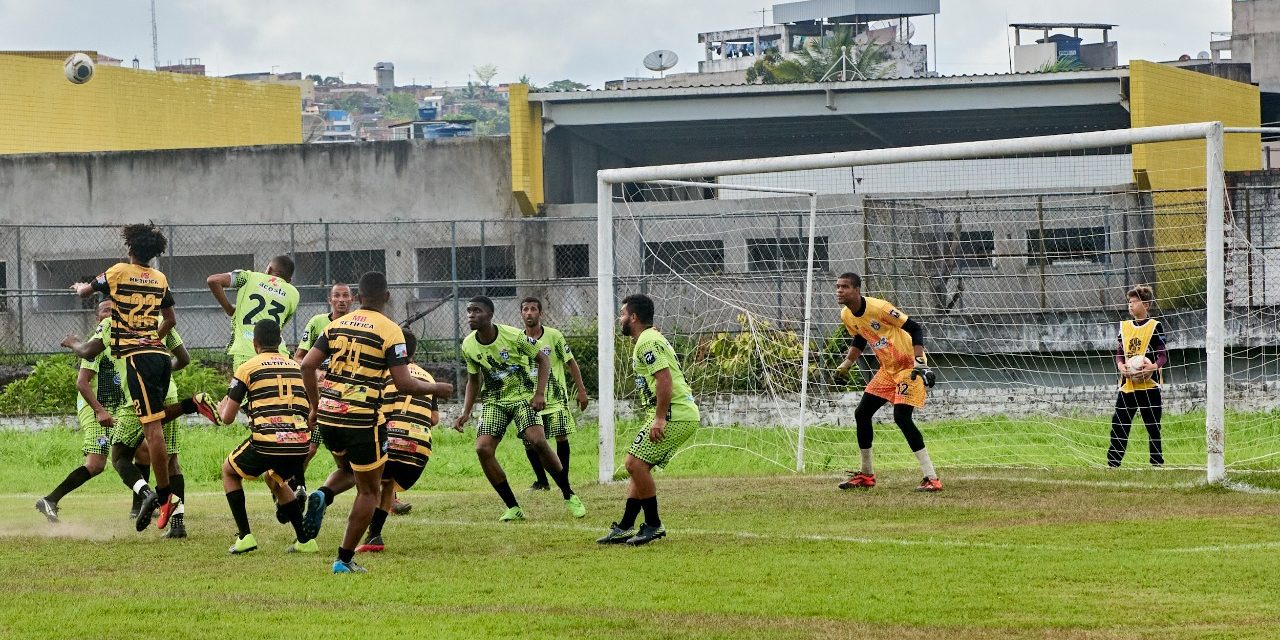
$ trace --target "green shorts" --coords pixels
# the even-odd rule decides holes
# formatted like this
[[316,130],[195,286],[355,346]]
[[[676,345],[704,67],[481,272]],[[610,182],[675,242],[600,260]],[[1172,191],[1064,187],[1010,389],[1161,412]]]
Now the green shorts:
[[561,436],[568,436],[576,432],[576,422],[572,415],[571,411],[566,407],[561,409],[550,412],[545,412],[541,414],[541,420],[544,426],[545,434],[548,439],[552,439]]
[[[80,402],[77,414],[78,421],[83,437],[83,444],[82,451],[84,455],[95,454],[105,456],[109,454],[111,442],[109,431],[98,422],[94,411],[90,405]],[[119,423],[122,414],[127,412],[117,410],[113,415],[113,422]],[[128,415],[134,415],[130,407],[126,407]]]
[[[112,432],[112,442],[122,444],[128,447],[136,449],[140,446],[144,436],[144,430],[136,415],[131,415],[129,420],[122,420],[121,415],[117,414],[115,419],[116,425]],[[164,424],[162,428],[167,450],[170,455],[177,455],[180,451],[180,439],[178,421],[174,420]],[[175,383],[171,381],[164,400],[164,405],[168,406],[178,404],[178,389]]]
[[514,422],[517,428],[518,437],[523,438],[525,432],[528,428],[536,425],[541,426],[541,418],[526,400],[512,403],[484,402],[477,435],[488,435],[500,440],[504,437],[509,425]]
[[695,421],[668,421],[662,441],[658,443],[649,440],[649,426],[642,427],[634,438],[631,446],[628,450],[629,455],[658,467],[665,467],[678,448],[686,442],[698,428],[699,423]]

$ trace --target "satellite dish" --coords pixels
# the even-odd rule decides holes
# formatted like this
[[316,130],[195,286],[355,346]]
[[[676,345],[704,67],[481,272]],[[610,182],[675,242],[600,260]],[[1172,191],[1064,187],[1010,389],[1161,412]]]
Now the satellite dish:
[[657,50],[646,55],[643,61],[643,65],[649,70],[663,72],[675,66],[678,61],[678,57],[675,52],[668,50]]
[[1209,52],[1205,51],[1200,51],[1197,55],[1197,60],[1207,60],[1211,57]]

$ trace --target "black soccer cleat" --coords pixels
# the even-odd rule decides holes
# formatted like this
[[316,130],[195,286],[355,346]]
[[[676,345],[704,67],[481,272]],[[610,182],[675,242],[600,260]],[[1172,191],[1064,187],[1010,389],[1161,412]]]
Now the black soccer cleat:
[[629,546],[637,546],[644,545],[666,536],[665,528],[660,526],[652,527],[647,524],[641,524],[638,534],[625,541]]
[[545,482],[540,482],[536,481],[529,486],[529,491],[549,491],[550,489],[549,483]]
[[139,511],[135,521],[136,530],[140,532],[144,530],[150,525],[152,517],[156,510],[160,505],[160,501],[158,495],[152,491],[148,491],[143,496],[143,500],[139,507]]
[[46,517],[50,523],[59,523],[58,508],[57,503],[44,498],[41,498],[36,501],[35,506],[36,510]]
[[629,539],[635,535],[635,529],[623,529],[616,522],[611,525],[609,532],[604,536],[596,540],[597,544],[609,545],[626,543]]
[[187,532],[185,528],[184,518],[183,514],[176,514],[171,517],[167,532],[162,537],[172,539],[187,538]]

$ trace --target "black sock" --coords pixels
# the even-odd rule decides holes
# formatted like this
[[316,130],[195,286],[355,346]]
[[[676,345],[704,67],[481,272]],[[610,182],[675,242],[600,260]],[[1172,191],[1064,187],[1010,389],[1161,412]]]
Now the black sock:
[[182,474],[170,475],[170,489],[173,495],[177,496],[180,502],[185,502],[185,480]]
[[502,499],[508,508],[518,507],[519,505],[513,493],[508,482],[505,481],[501,483],[492,486]]
[[171,489],[170,485],[165,487],[156,487],[155,491],[159,499],[159,504],[162,506],[168,502],[171,494]]
[[567,472],[570,467],[570,444],[568,440],[561,441],[557,440],[556,447],[557,455],[561,463],[563,469]]
[[546,473],[537,450],[531,447],[526,447],[525,452],[528,459],[535,474],[536,482],[543,485],[547,485],[548,481]]
[[627,498],[624,509],[624,513],[621,520],[618,523],[618,527],[624,530],[628,530],[634,527],[636,519],[641,510],[641,500],[633,498]]
[[645,524],[651,527],[661,527],[661,521],[658,512],[658,504],[656,496],[642,500],[641,505],[644,511],[645,517]]
[[277,508],[286,515],[286,521],[293,526],[295,533],[295,537],[299,543],[308,541],[303,531],[303,516],[302,507],[299,500],[295,499]]
[[135,463],[135,467],[138,469],[140,477],[149,483],[151,470],[150,464]]
[[568,500],[574,493],[570,485],[567,469],[563,469],[558,473],[553,473],[551,474],[557,485],[561,490],[563,499]]
[[381,536],[382,530],[388,516],[388,512],[379,508],[374,511],[369,528],[369,537]]
[[63,482],[54,489],[45,499],[56,504],[62,497],[78,488],[92,478],[92,475],[86,467],[80,466],[70,472]]
[[238,530],[239,537],[243,538],[251,533],[246,508],[244,491],[241,489],[225,493],[225,494]]
[[319,490],[318,490],[324,497],[326,507],[331,505],[333,502],[336,494],[332,490],[325,486],[321,486]]
[[[150,488],[146,485],[147,481],[141,473],[142,465],[135,465],[131,460],[132,454],[129,454],[129,458],[117,458],[113,464],[124,485],[137,496]],[[142,483],[142,490],[137,489],[140,482]]]
[[298,475],[290,477],[287,481],[289,488],[295,492],[301,487],[305,489],[305,477],[301,472]]
[[184,415],[196,413],[198,411],[197,406],[193,399],[189,398],[182,400],[180,404],[182,411]]
[[135,512],[140,510],[142,500],[142,496],[137,493],[133,493],[132,496],[131,512]]
[[349,563],[353,561],[355,552],[353,550],[345,549],[339,546],[338,551],[338,559],[345,563]]

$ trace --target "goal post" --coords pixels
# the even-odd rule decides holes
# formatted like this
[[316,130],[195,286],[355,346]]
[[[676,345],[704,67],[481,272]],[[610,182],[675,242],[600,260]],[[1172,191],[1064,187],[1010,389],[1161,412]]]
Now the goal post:
[[[618,403],[615,370],[625,371],[629,354],[616,353],[618,300],[631,291],[619,291],[617,229],[614,224],[620,207],[628,203],[627,189],[647,190],[649,195],[671,193],[676,199],[694,189],[712,192],[760,191],[806,199],[807,207],[790,206],[786,214],[799,220],[807,212],[807,222],[795,222],[795,256],[803,249],[803,287],[795,290],[801,299],[785,301],[779,286],[778,308],[795,303],[798,346],[781,354],[767,353],[776,334],[746,313],[746,321],[759,336],[748,348],[755,350],[766,386],[775,384],[770,375],[794,374],[798,382],[784,394],[771,387],[758,393],[776,396],[782,405],[794,401],[794,414],[783,417],[795,430],[782,438],[794,449],[785,467],[806,470],[806,428],[812,426],[810,410],[813,398],[810,376],[815,345],[823,340],[813,334],[815,258],[819,210],[818,189],[766,186],[751,180],[732,185],[732,176],[777,175],[884,165],[1006,158],[1035,158],[1058,154],[1086,154],[1092,150],[1162,143],[1204,140],[1203,232],[1205,269],[1203,279],[1205,379],[1204,414],[1205,469],[1209,482],[1220,482],[1225,478],[1224,439],[1225,415],[1225,232],[1226,200],[1223,167],[1223,125],[1210,122],[1025,138],[858,151],[601,170],[597,174],[597,241],[599,432],[599,481],[610,482],[615,476]],[[698,281],[673,273],[671,277],[681,285],[698,290]],[[664,258],[647,252],[643,258],[660,263]],[[752,295],[750,287],[742,286],[741,296]],[[644,217],[636,216],[635,223],[643,230]],[[662,318],[663,300],[655,300]]]

